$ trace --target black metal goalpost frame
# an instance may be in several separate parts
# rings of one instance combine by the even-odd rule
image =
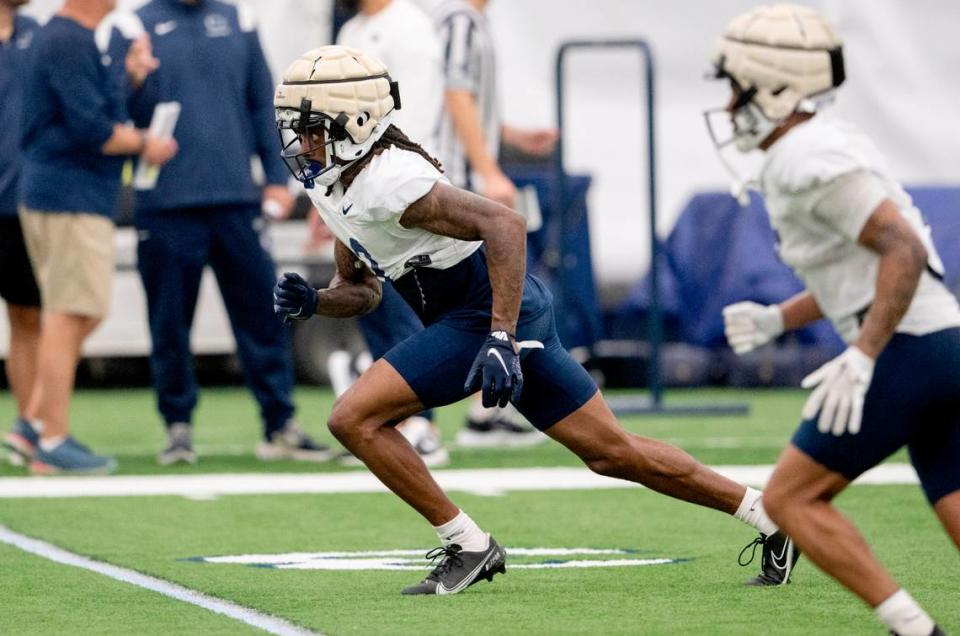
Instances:
[[[741,403],[719,404],[664,404],[664,385],[661,367],[661,349],[663,342],[663,322],[659,286],[659,256],[661,248],[657,233],[656,177],[654,98],[654,64],[652,51],[647,42],[641,39],[612,39],[608,40],[573,40],[565,42],[559,48],[556,59],[556,108],[559,137],[554,159],[554,177],[557,181],[560,244],[555,247],[559,250],[562,239],[570,226],[566,211],[567,174],[563,166],[565,97],[564,64],[570,52],[588,50],[633,49],[641,55],[645,69],[645,95],[647,130],[646,150],[647,156],[647,176],[649,206],[650,254],[650,278],[651,298],[648,319],[648,336],[650,347],[650,359],[648,365],[649,396],[621,396],[608,398],[608,402],[615,413],[621,415],[665,415],[678,416],[691,415],[718,416],[741,415],[749,412],[749,405]],[[554,274],[559,279],[555,293],[564,293],[562,256]]]

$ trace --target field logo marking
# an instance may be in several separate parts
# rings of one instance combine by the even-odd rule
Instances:
[[[212,564],[237,564],[255,567],[289,570],[364,571],[420,571],[429,569],[430,565],[424,561],[424,550],[382,550],[378,551],[345,551],[329,552],[218,556],[193,558],[188,560]],[[507,548],[510,569],[550,569],[631,567],[675,564],[689,560],[678,558],[655,558],[641,557],[639,551],[626,549],[566,548]]]

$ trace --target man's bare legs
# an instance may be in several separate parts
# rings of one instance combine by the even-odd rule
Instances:
[[[935,503],[934,509],[943,526],[952,540],[955,546],[960,550],[960,490],[943,497]]]
[[[335,437],[356,456],[391,490],[435,526],[439,526],[453,519],[459,511],[437,484],[413,447],[390,423],[400,421],[423,410],[423,406],[413,391],[402,377],[389,363],[382,359],[374,363],[335,403],[328,425]]]
[[[40,420],[43,424],[42,439],[53,439],[66,436],[69,432],[69,406],[74,386],[76,370],[83,342],[100,323],[100,319],[58,312],[44,312],[37,358],[36,383],[25,415],[31,420]]]
[[[933,621],[906,591],[902,590],[875,556],[857,528],[832,505],[832,499],[850,484],[848,479],[818,463],[791,444],[783,452],[764,494],[764,502],[770,515],[816,565],[859,597],[872,608],[880,619],[897,634],[930,634],[933,629]],[[956,545],[960,546],[960,491],[942,498],[936,503],[935,510]]]
[[[6,374],[16,401],[19,415],[25,415],[36,378],[38,353],[41,330],[41,313],[39,308],[7,304],[7,311],[10,328],[10,344],[9,353],[5,363]]]
[[[379,360],[336,403],[329,424],[331,431],[352,452],[359,457],[384,484],[436,526],[448,521],[458,511],[432,478],[412,447],[387,423],[402,419],[424,408],[410,387],[387,362]],[[591,469],[601,474],[637,482],[666,495],[733,514],[743,499],[746,488],[707,468],[679,449],[657,441],[633,435],[621,429],[599,392],[578,410],[550,428],[547,433],[582,458]]]
[[[832,505],[832,499],[850,483],[845,477],[826,468],[790,444],[782,453],[764,495],[764,502],[771,517],[788,533],[793,537],[797,544],[816,565],[859,596],[873,608],[896,591],[898,586],[876,558],[857,528]]]
[[[665,495],[732,514],[737,510],[746,492],[745,487],[709,469],[682,450],[659,441],[634,435],[621,428],[599,391],[579,409],[548,429],[546,433],[580,457],[591,470],[600,474],[636,482]]]

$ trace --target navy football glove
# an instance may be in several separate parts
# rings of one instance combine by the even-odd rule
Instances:
[[[318,295],[315,289],[304,279],[299,274],[286,272],[280,278],[274,287],[274,311],[285,323],[289,320],[305,320],[313,316],[316,310],[318,302]]]
[[[514,350],[511,336],[504,331],[495,331],[488,336],[472,365],[464,386],[465,392],[474,393],[480,388],[482,392],[482,403],[484,407],[505,406],[511,401],[516,402],[520,398],[523,382],[519,355]]]

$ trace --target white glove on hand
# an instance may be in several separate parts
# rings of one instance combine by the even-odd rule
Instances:
[[[818,430],[822,433],[832,432],[836,437],[846,433],[857,434],[860,430],[864,400],[872,378],[875,361],[855,346],[850,346],[844,352],[803,379],[801,386],[806,389],[816,387],[807,400],[802,411],[802,416],[805,420],[812,419],[819,411]]]
[[[783,333],[784,329],[782,313],[777,305],[766,306],[747,301],[726,306],[722,311],[725,328],[725,335],[729,344],[737,355],[743,355],[771,341]]]

